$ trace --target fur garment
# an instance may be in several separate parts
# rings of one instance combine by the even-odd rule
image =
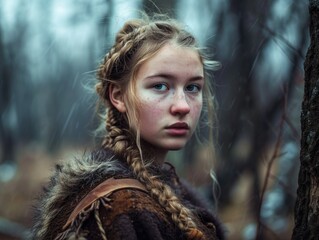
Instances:
[[[126,163],[119,157],[114,155],[110,150],[101,149],[93,152],[90,156],[79,159],[73,159],[57,166],[56,171],[39,202],[36,211],[35,223],[31,233],[30,239],[43,240],[82,239],[102,239],[115,240],[126,239],[130,240],[145,239],[157,239],[161,240],[176,239],[187,239],[171,219],[169,214],[147,193],[134,189],[122,189],[96,200],[89,208],[84,210],[67,229],[62,229],[71,213],[80,201],[94,188],[102,182],[109,178],[136,178]],[[205,204],[189,186],[178,178],[173,167],[169,164],[164,164],[162,169],[150,167],[149,171],[172,188],[176,195],[184,205],[194,212],[195,220],[198,228],[204,235],[202,239],[224,239],[222,227],[219,222],[207,208]]]

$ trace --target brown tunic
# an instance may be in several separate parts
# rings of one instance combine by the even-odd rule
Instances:
[[[58,173],[52,180],[48,190],[43,198],[37,221],[32,232],[32,239],[101,239],[116,240],[125,239],[130,240],[145,239],[157,239],[161,240],[176,239],[189,239],[180,230],[171,219],[169,214],[147,192],[140,189],[134,189],[126,188],[114,191],[97,199],[83,211],[66,227],[64,227],[71,213],[83,198],[89,194],[91,190],[107,179],[112,177],[117,178],[134,178],[134,176],[125,163],[118,158],[115,158],[110,151],[100,150],[94,153],[86,165],[91,171],[84,170],[82,165],[83,159],[79,160],[76,164],[72,163],[58,169]],[[157,175],[164,183],[168,184],[186,207],[193,211],[198,229],[204,234],[204,239],[224,239],[223,231],[218,221],[211,212],[207,210],[205,205],[198,197],[196,193],[185,184],[179,180],[173,167],[167,163],[162,170],[155,169],[153,174]],[[72,181],[69,185],[62,181]],[[92,170],[93,165],[96,164],[96,169]],[[105,165],[107,162],[112,164]],[[79,171],[82,167],[83,172]],[[54,194],[57,195],[55,200]]]

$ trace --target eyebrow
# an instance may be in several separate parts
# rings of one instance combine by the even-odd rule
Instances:
[[[146,79],[159,78],[165,78],[172,79],[176,79],[176,77],[174,75],[165,73],[161,73],[152,75],[146,77]],[[191,81],[195,81],[204,80],[204,76],[200,75],[196,76],[194,76],[188,79]]]

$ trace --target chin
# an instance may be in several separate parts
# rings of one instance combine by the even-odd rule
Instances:
[[[186,145],[187,141],[179,141],[173,140],[175,141],[169,141],[158,143],[149,143],[149,146],[154,149],[160,149],[164,151],[175,151],[180,150]]]
[[[179,145],[173,146],[168,147],[169,152],[170,151],[174,151],[181,150],[185,145],[184,143],[183,145]]]
[[[182,147],[178,148],[172,148],[168,150],[170,151],[177,151],[182,149]]]
[[[164,145],[166,145],[166,149],[170,151],[175,151],[180,150],[185,147],[185,146],[187,142],[188,141],[173,141],[175,142],[171,142]]]

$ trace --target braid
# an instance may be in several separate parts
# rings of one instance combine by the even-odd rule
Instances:
[[[164,184],[159,180],[155,177],[150,175],[150,174],[142,163],[139,152],[136,148],[130,147],[132,148],[127,150],[127,161],[140,181],[144,183],[147,189],[151,194],[160,204],[167,212],[171,213],[171,217],[173,221],[177,224],[180,229],[187,232],[190,228],[196,228],[196,225],[190,217],[193,215],[190,210],[183,206],[180,201],[176,196],[168,185]]]
[[[126,130],[127,129],[127,125],[122,114],[121,114],[113,107],[108,110],[108,116],[106,120],[106,129],[108,133],[105,139],[102,144],[103,147],[108,147],[112,149],[116,152],[121,151],[127,147],[129,141],[130,135],[130,131]],[[124,144],[124,146],[121,145]]]
[[[137,177],[145,186],[153,198],[157,200],[164,209],[171,214],[171,218],[182,231],[186,232],[190,239],[202,239],[203,235],[200,231],[196,229],[196,224],[192,219],[193,213],[183,205],[168,185],[164,184],[154,176],[149,173],[144,165],[138,148],[133,140],[132,136],[127,136],[127,131],[119,128],[119,125],[115,117],[116,110],[114,108],[109,110],[106,126],[109,133],[103,145],[105,147],[111,148],[115,153],[123,156]]]
[[[173,221],[182,231],[186,233],[189,239],[203,239],[203,233],[196,228],[196,224],[193,220],[193,214],[190,209],[185,207],[169,186],[160,181],[156,176],[151,175],[143,161],[138,131],[139,131],[138,123],[135,91],[133,87],[134,75],[141,64],[159,51],[163,45],[169,41],[174,41],[183,46],[190,46],[196,48],[196,44],[192,35],[182,29],[172,21],[157,21],[151,22],[140,20],[134,20],[126,23],[116,36],[115,43],[103,60],[99,67],[97,76],[98,80],[96,87],[97,92],[108,108],[106,120],[106,129],[108,133],[102,144],[103,147],[110,148],[117,154],[123,156],[136,176],[145,186],[155,200],[170,214]],[[126,94],[125,102],[128,111],[125,114],[121,113],[111,104],[108,92],[109,84],[114,84],[120,87]]]
[[[122,76],[127,74],[129,67],[128,68],[131,58],[138,46],[142,41],[144,37],[142,33],[146,31],[147,25],[139,27],[135,26],[135,28],[129,24],[126,24],[121,32],[118,33],[115,44],[105,56],[102,63],[100,64],[97,77],[100,82],[96,86],[96,90],[100,97],[108,99],[108,93],[107,95],[108,87],[108,82],[115,82],[120,85],[119,79],[123,77]],[[131,32],[127,33],[128,29]]]

